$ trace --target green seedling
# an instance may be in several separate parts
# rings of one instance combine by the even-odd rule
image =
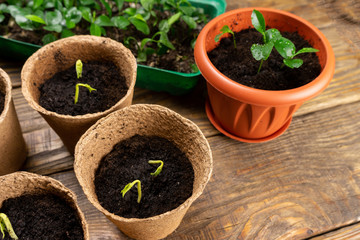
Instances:
[[[9,236],[13,239],[18,239],[17,235],[16,235],[14,230],[13,229],[10,221],[6,214],[2,213],[0,213],[0,230],[2,234],[2,237],[4,240],[5,236],[5,232],[8,232]]]
[[[306,53],[318,52],[319,50],[318,49],[310,48],[303,48],[297,52],[295,46],[289,39],[282,37],[280,39],[275,42],[275,48],[284,59],[283,58],[283,63],[282,67],[285,65],[291,68],[298,68],[303,64],[303,60],[301,59],[295,59],[293,58],[299,54]]]
[[[125,195],[135,184],[137,184],[138,196],[137,202],[140,203],[142,195],[141,188],[141,182],[140,180],[136,180],[126,185],[121,192],[122,194],[123,199]]]
[[[77,75],[77,77],[78,79],[82,77],[83,64],[81,60],[80,59],[76,61],[75,67]]]
[[[79,92],[79,88],[80,86],[85,87],[89,90],[90,94],[92,91],[96,91],[96,89],[91,87],[89,84],[77,83],[75,87],[75,92],[74,103],[76,104],[78,101]]]
[[[303,53],[317,52],[319,50],[312,48],[304,48],[296,52],[295,45],[288,39],[282,37],[280,31],[276,29],[270,29],[266,30],[265,20],[262,14],[258,11],[254,9],[251,16],[252,23],[256,30],[262,34],[264,43],[263,45],[259,44],[253,44],[251,48],[251,52],[253,56],[257,61],[261,61],[260,65],[258,69],[258,73],[260,72],[263,62],[263,61],[268,59],[274,46],[279,53],[284,59],[283,60],[284,65],[285,65],[291,68],[296,68],[300,67],[304,62],[300,59],[292,59],[297,55]]]
[[[221,36],[227,33],[231,34],[233,39],[234,47],[235,49],[236,47],[236,41],[234,32],[230,29],[228,25],[225,25],[220,29],[221,33],[215,36],[215,42],[219,42]]]
[[[154,173],[150,173],[151,175],[156,177],[156,176],[160,174],[162,170],[164,164],[163,161],[159,160],[149,160],[148,163],[151,164],[160,164],[156,171]]]

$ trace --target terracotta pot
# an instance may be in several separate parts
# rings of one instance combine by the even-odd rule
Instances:
[[[87,240],[89,239],[88,226],[84,217],[84,216],[77,203],[76,195],[62,184],[58,181],[52,178],[31,173],[25,172],[18,172],[6,175],[0,177],[0,208],[6,199],[18,197],[24,194],[47,194],[45,193],[53,194],[65,200],[77,213],[81,221],[82,226],[84,234],[84,239]]]
[[[0,167],[0,175],[7,174],[18,170],[23,164],[26,158],[27,153],[26,149],[26,145],[22,134],[21,129],[13,103],[11,90],[12,88],[10,79],[6,72],[0,69],[0,91],[5,94],[5,99],[4,108],[0,116]]]
[[[208,117],[215,127],[226,135],[235,139],[246,142],[260,142],[269,140],[278,136],[284,132],[290,124],[294,112],[301,106],[303,102],[316,96],[326,88],[333,76],[335,65],[335,58],[331,46],[326,38],[315,26],[303,19],[290,13],[278,10],[263,8],[255,8],[264,15],[264,17],[268,28],[276,28],[281,31],[295,32],[296,31],[313,45],[313,47],[320,50],[317,54],[319,59],[322,70],[319,76],[311,82],[305,85],[294,89],[279,91],[275,91],[255,89],[238,83],[230,79],[217,70],[208,58],[207,52],[213,50],[217,45],[214,40],[215,36],[220,33],[220,29],[225,25],[229,25],[235,33],[236,32],[252,27],[251,18],[251,14],[254,8],[245,8],[231,11],[217,17],[208,23],[202,30],[197,40],[194,53],[196,62],[202,74],[207,81],[209,100],[206,108]]]
[[[122,44],[108,38],[89,36],[75,36],[56,41],[43,47],[37,51],[26,61],[21,73],[23,94],[32,108],[39,112],[60,137],[69,151],[73,154],[76,143],[82,134],[93,124],[99,119],[118,109],[122,108],[131,104],[133,96],[134,87],[136,79],[136,60],[129,49],[125,48]],[[56,73],[64,70],[74,65],[77,59],[84,61],[98,60],[96,61],[110,61],[115,64],[126,78],[127,84],[129,88],[126,95],[113,106],[105,111],[101,112],[76,116],[64,115],[49,111],[39,105],[39,100],[40,92],[38,87]]]
[[[180,223],[184,215],[190,206],[202,193],[211,175],[213,165],[211,151],[208,142],[200,130],[193,122],[166,108],[156,105],[138,104],[119,110],[100,120],[83,135],[76,146],[74,167],[77,178],[85,194],[91,203],[116,225],[123,232],[132,238],[148,240],[164,238],[176,229]],[[181,150],[186,154],[192,164],[195,175],[192,195],[182,204],[175,209],[159,215],[143,219],[135,218],[125,218],[112,214],[101,206],[96,196],[94,184],[95,172],[102,158],[112,150],[113,146],[122,140],[129,138],[135,134],[144,135],[156,135],[167,139],[171,141]]]

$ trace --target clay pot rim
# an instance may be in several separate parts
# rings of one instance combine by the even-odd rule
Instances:
[[[9,76],[4,70],[0,68],[0,81],[3,82],[3,83],[5,87],[5,95],[4,108],[0,116],[0,123],[4,121],[5,117],[7,114],[9,110],[12,97],[11,90],[12,90],[12,86],[11,81]]]
[[[270,8],[253,7],[247,8],[236,9],[225,13],[211,20],[202,30],[198,36],[194,51],[195,60],[200,71],[210,85],[229,97],[253,104],[263,106],[286,105],[303,102],[315,96],[325,89],[332,78],[335,68],[335,57],[331,45],[323,33],[312,24],[306,20],[288,12]],[[215,27],[218,23],[223,21],[228,18],[235,18],[238,13],[251,12],[255,9],[263,13],[265,12],[280,15],[284,15],[297,21],[299,25],[301,24],[306,26],[311,29],[316,36],[324,46],[325,52],[320,52],[317,54],[326,54],[326,62],[319,76],[309,83],[300,87],[293,89],[277,91],[257,89],[240,84],[227,77],[218,70],[217,70],[208,57],[206,49],[206,38],[210,30]]]
[[[71,198],[72,204],[74,204],[75,209],[73,210],[77,212],[77,213],[80,219],[83,230],[84,235],[84,240],[86,240],[90,239],[89,230],[89,228],[84,215],[78,203],[76,194],[64,185],[59,181],[55,179],[50,177],[24,171],[18,171],[6,175],[0,176],[0,181],[1,183],[1,179],[12,178],[19,176],[21,176],[27,179],[40,179],[53,187],[57,190],[59,194],[64,195],[65,195]],[[28,191],[24,190],[22,194],[18,195],[19,196],[20,196],[25,193],[35,193],[37,189],[32,189],[34,190]]]
[[[160,105],[154,104],[134,104],[121,109],[116,111],[112,113],[101,119],[88,129],[82,136],[78,142],[75,149],[75,156],[77,156],[83,141],[92,131],[105,122],[114,115],[118,115],[123,111],[127,111],[127,109],[142,107],[143,106],[147,108],[161,112],[165,112],[170,113],[181,121],[185,125],[189,125],[197,132],[198,136],[206,146],[208,150],[209,156],[209,167],[206,171],[205,176],[202,180],[198,191],[192,194],[186,201],[181,204],[176,208],[161,214],[146,218],[127,218],[116,215],[110,212],[101,205],[98,200],[96,194],[95,195],[96,199],[95,200],[89,195],[88,190],[83,188],[83,186],[80,182],[78,175],[81,174],[77,171],[77,167],[74,168],[75,173],[84,192],[90,202],[100,211],[109,218],[118,221],[129,223],[148,222],[164,218],[165,216],[173,214],[175,212],[185,209],[191,205],[202,193],[210,179],[212,174],[213,168],[213,161],[212,152],[209,144],[199,127],[194,123],[190,120],[184,117],[172,110]],[[77,160],[75,157],[74,166],[78,165],[77,164]]]
[[[33,99],[26,84],[22,80],[22,91],[25,98],[30,105],[37,111],[45,115],[52,116],[56,117],[60,119],[73,120],[75,121],[83,119],[94,119],[107,115],[115,110],[117,106],[123,102],[131,95],[133,90],[135,86],[136,78],[137,65],[135,57],[132,55],[131,51],[127,48],[121,43],[106,37],[100,37],[88,35],[77,35],[57,40],[42,47],[29,57],[23,66],[21,73],[21,80],[30,67],[32,66],[28,63],[37,57],[36,56],[42,53],[50,50],[54,44],[60,44],[58,43],[68,42],[68,44],[74,42],[80,42],[84,40],[98,42],[104,41],[105,39],[111,42],[118,44],[120,49],[127,53],[128,57],[126,59],[134,69],[135,75],[134,73],[131,80],[130,78],[130,85],[125,96],[124,96],[114,105],[110,108],[104,111],[95,113],[89,113],[82,115],[78,115],[74,116],[61,114],[47,110],[41,106],[38,102]]]

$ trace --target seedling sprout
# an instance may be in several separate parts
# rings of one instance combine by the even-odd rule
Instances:
[[[14,230],[13,229],[10,221],[6,214],[2,213],[0,213],[0,230],[2,234],[2,237],[4,240],[5,236],[5,232],[8,232],[9,236],[13,239],[18,239],[17,235],[16,235]]]
[[[232,31],[228,25],[224,25],[221,29],[221,31],[220,29],[221,33],[215,36],[215,42],[219,42],[221,36],[227,33],[230,33],[231,34],[233,39],[234,47],[236,50],[236,41],[234,32]]]
[[[156,176],[160,174],[162,170],[164,164],[163,161],[159,160],[149,160],[148,163],[151,164],[160,164],[160,165],[154,173],[150,173],[151,175],[156,177]]]
[[[137,202],[140,203],[142,195],[141,190],[141,181],[139,180],[134,180],[134,181],[126,185],[121,192],[122,194],[123,199],[125,195],[137,182],[138,197]]]
[[[77,77],[78,79],[82,77],[83,62],[82,64],[82,62],[79,58],[76,62],[75,68],[76,68]]]
[[[89,84],[77,83],[75,87],[75,92],[74,103],[76,104],[78,101],[79,92],[79,88],[80,86],[85,87],[89,90],[90,94],[92,91],[96,91],[96,89],[91,87]]]

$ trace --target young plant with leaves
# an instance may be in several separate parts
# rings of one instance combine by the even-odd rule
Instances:
[[[18,238],[14,231],[10,221],[7,215],[3,213],[0,213],[0,230],[2,234],[2,238],[4,239],[5,237],[5,233],[6,231],[13,240],[18,239]]]
[[[215,36],[215,42],[219,42],[221,37],[222,36],[227,33],[231,34],[233,39],[234,48],[236,49],[237,48],[236,45],[236,41],[234,32],[232,31],[228,25],[225,25],[220,29],[221,33]]]
[[[77,83],[75,87],[75,93],[74,100],[74,104],[77,104],[79,96],[79,86],[84,87],[88,89],[91,94],[92,91],[96,91],[96,89],[91,87],[89,84],[79,83]],[[82,77],[82,73],[83,65],[82,61],[80,59],[76,61],[75,67],[78,79]]]
[[[123,199],[125,195],[136,183],[137,185],[138,195],[137,202],[140,203],[142,195],[141,188],[141,181],[139,180],[134,180],[134,181],[128,184],[122,189],[121,194],[122,192],[122,195]]]

